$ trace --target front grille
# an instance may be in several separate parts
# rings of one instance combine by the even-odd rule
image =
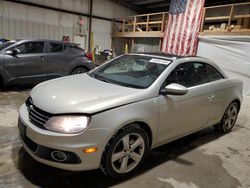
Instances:
[[[26,104],[29,114],[30,121],[35,125],[45,130],[44,125],[52,116],[52,114],[46,112],[40,109],[35,106],[34,105],[31,98],[30,96],[26,101]]]

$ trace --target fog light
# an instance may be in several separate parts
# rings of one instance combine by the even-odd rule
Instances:
[[[56,161],[62,162],[66,160],[67,157],[65,153],[60,151],[56,151],[58,150],[54,151],[51,153],[51,157]]]
[[[97,151],[97,148],[95,147],[90,147],[92,148],[88,148],[83,150],[85,154],[86,153],[89,154],[89,153],[93,153]]]

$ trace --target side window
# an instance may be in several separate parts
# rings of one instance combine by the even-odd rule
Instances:
[[[52,53],[56,53],[63,52],[63,44],[50,42],[49,44],[48,51],[48,52]]]
[[[15,48],[17,49],[19,54],[28,54],[39,53],[43,53],[44,51],[44,42],[27,42],[16,46]]]
[[[195,72],[194,78],[195,82],[194,86],[196,85],[200,85],[206,83],[210,82],[209,81],[207,70],[206,64],[202,63],[194,62],[196,63],[192,63],[194,64]]]
[[[186,87],[190,87],[202,84],[207,83],[209,82],[206,65],[202,63],[190,62],[188,63],[184,63],[177,66],[170,74],[167,78],[166,81],[166,85],[168,85],[172,83],[175,83],[180,84]]]
[[[193,63],[185,63],[177,66],[170,74],[166,80],[166,85],[168,85],[172,83],[175,83],[180,84],[186,87],[191,87],[195,85],[196,85],[195,74],[195,68]]]
[[[210,81],[212,82],[213,81],[219,80],[224,78],[217,70],[209,65],[207,65],[208,76]]]

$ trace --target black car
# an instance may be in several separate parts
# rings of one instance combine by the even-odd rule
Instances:
[[[36,84],[46,80],[58,77],[86,72],[94,68],[93,62],[84,55],[87,53],[76,44],[72,43],[67,43],[62,41],[46,40],[13,40],[15,41],[10,41],[0,44],[0,85],[28,84]]]

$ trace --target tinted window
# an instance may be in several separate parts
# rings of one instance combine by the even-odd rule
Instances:
[[[196,63],[189,63],[194,65],[195,73],[193,78],[194,80],[194,82],[192,86],[198,85],[202,84],[207,83],[209,82],[209,78],[208,77],[206,64]]]
[[[49,46],[48,51],[52,53],[64,52],[63,51],[63,44],[55,43],[49,43]]]
[[[81,48],[76,45],[65,45],[64,48],[64,50],[68,50],[68,49],[73,51],[71,52],[82,53],[80,54],[84,53],[85,54],[86,53],[84,49]]]
[[[218,80],[223,79],[223,76],[214,68],[208,65],[207,64],[207,68],[209,79],[210,81],[214,81]]]
[[[21,54],[25,54],[38,53],[43,53],[44,51],[44,42],[27,42],[16,46],[15,48],[20,52],[17,53]]]
[[[209,81],[206,66],[205,64],[201,63],[185,63],[177,66],[170,74],[166,80],[166,85],[168,85],[172,83],[177,83],[182,85],[186,87],[190,87],[206,83],[210,82]]]

